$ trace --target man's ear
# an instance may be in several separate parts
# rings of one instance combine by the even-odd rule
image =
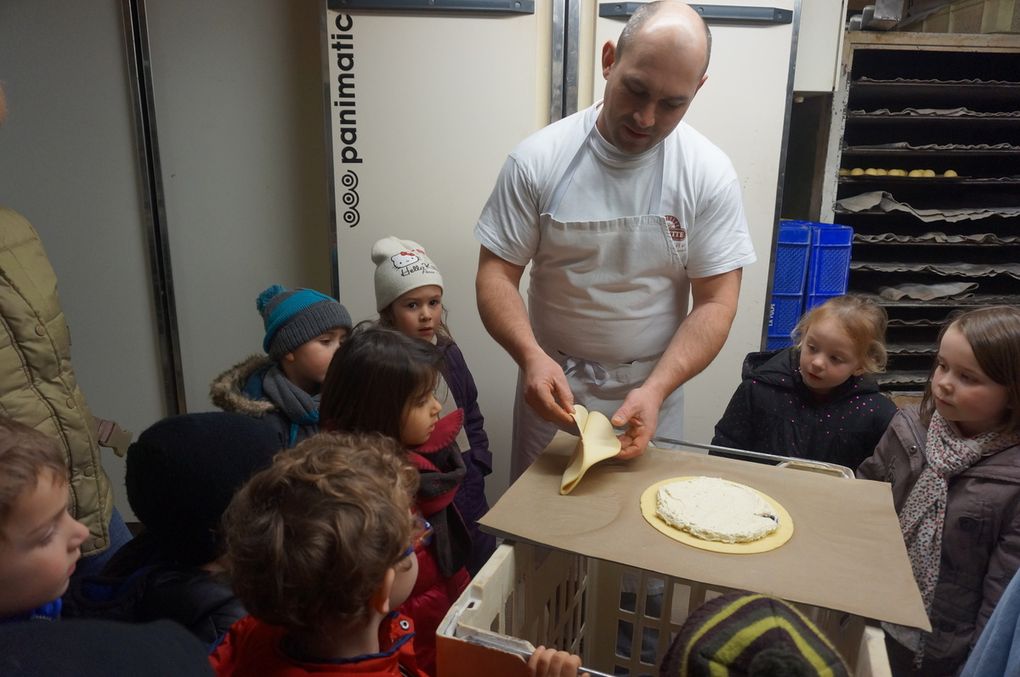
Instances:
[[[296,359],[295,356],[293,352],[289,352],[283,356],[283,360],[287,362],[293,363]]]
[[[701,79],[695,91],[696,92],[704,85],[708,78],[707,72],[706,74],[702,75]]]
[[[380,585],[373,594],[370,600],[370,604],[371,610],[376,612],[382,616],[384,616],[390,612],[390,596],[396,575],[395,568],[388,568]]]
[[[615,44],[609,39],[604,45],[602,49],[602,70],[604,78],[608,78],[610,70],[616,59],[616,51]]]

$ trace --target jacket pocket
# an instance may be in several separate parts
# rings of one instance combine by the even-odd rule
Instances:
[[[981,602],[981,580],[958,572],[946,572],[940,577],[931,611],[932,632],[926,643],[925,657],[935,660],[962,658],[966,656],[974,637],[976,618]]]

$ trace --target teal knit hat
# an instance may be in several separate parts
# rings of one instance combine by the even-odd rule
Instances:
[[[329,330],[340,327],[350,329],[352,325],[351,317],[343,305],[331,297],[314,290],[304,289],[289,290],[280,285],[272,285],[257,296],[256,306],[264,320],[265,334],[262,348],[274,360],[278,360],[302,345]]]

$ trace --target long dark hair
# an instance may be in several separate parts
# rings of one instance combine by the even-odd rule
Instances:
[[[404,411],[408,403],[434,390],[443,362],[442,353],[430,343],[366,321],[359,324],[332,358],[323,386],[320,407],[320,422],[324,430],[348,432],[379,433],[398,439]]]

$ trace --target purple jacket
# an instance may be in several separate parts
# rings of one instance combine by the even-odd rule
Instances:
[[[462,352],[456,343],[447,339],[438,344],[444,355],[445,366],[443,375],[459,408],[463,409],[465,414],[464,427],[471,449],[468,455],[480,466],[483,476],[492,472],[492,455],[489,449],[488,437],[484,429],[484,419],[477,402],[478,392]]]
[[[471,449],[464,453],[466,473],[453,501],[461,515],[472,539],[472,546],[467,565],[469,573],[474,576],[492,554],[496,546],[495,537],[479,529],[477,522],[489,509],[484,490],[484,476],[492,472],[492,455],[489,449],[488,438],[484,428],[484,420],[477,402],[477,389],[462,352],[456,344],[448,339],[441,339],[439,345],[444,354],[445,362],[443,373],[457,406],[464,411],[464,427]]]

